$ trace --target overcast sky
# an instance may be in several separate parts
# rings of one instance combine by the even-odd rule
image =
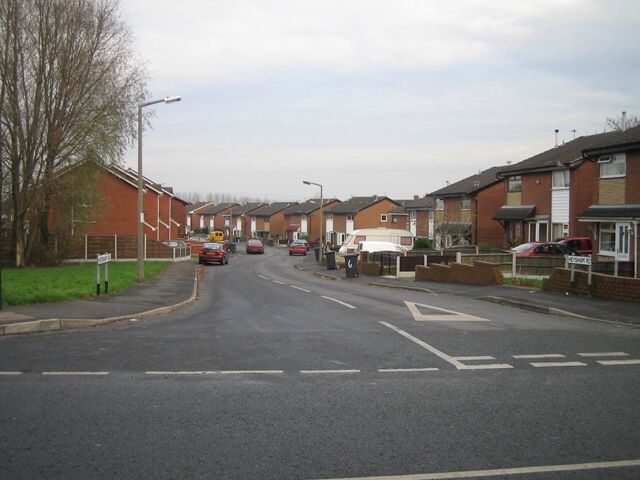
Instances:
[[[136,36],[135,47],[148,66],[152,99],[182,94],[182,103],[153,106],[152,130],[144,135],[144,175],[179,192],[213,192],[280,200],[302,200],[319,195],[317,187],[302,185],[304,179],[323,184],[325,197],[383,194],[398,199],[423,195],[488,167],[519,161],[552,147],[557,127],[561,139],[604,131],[606,119],[625,111],[640,115],[640,4],[635,0],[436,1],[424,0],[227,0],[121,0],[121,11]],[[138,168],[135,149],[125,158],[129,167]]]

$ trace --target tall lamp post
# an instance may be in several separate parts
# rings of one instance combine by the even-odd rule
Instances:
[[[309,185],[313,185],[320,187],[320,227],[319,248],[319,262],[322,262],[324,246],[323,245],[323,187],[321,184],[304,180],[302,184]]]
[[[144,246],[143,225],[144,221],[143,204],[143,182],[142,159],[142,109],[149,106],[160,103],[171,103],[181,101],[181,96],[174,96],[156,100],[138,104],[138,183],[137,206],[137,256],[138,282],[144,282]]]

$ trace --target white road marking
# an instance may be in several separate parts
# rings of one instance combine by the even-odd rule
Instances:
[[[486,360],[495,360],[495,357],[491,356],[456,356],[455,359],[461,361]]]
[[[285,372],[282,370],[226,370],[222,371],[148,371],[144,373],[150,375],[183,375],[187,376],[190,375],[216,375],[239,374],[281,374]]]
[[[305,374],[349,374],[360,373],[361,371],[357,369],[345,369],[341,370],[301,370],[300,373]]]
[[[217,372],[211,371],[148,371],[144,373],[147,375],[211,375]]]
[[[266,276],[259,274],[258,273],[258,277],[259,277],[266,280],[270,280],[270,278]]]
[[[508,364],[476,364],[472,365],[465,365],[465,369],[470,370],[482,370],[503,369],[509,369],[514,368],[512,365]]]
[[[378,372],[383,373],[393,373],[416,372],[437,371],[440,369],[438,368],[428,367],[426,368],[406,368],[384,369],[378,369]]]
[[[348,308],[352,309],[356,309],[356,307],[347,303],[341,301],[327,296],[322,296],[320,297],[342,305]]]
[[[274,280],[272,280],[273,283],[281,285],[285,285],[285,283],[280,281]]]
[[[579,353],[576,355],[583,357],[600,357],[598,356],[606,357],[623,356],[627,356],[630,354],[623,352],[594,352],[592,353]]]
[[[577,464],[549,465],[545,466],[522,467],[467,471],[417,474],[364,477],[347,477],[328,479],[323,480],[438,480],[457,479],[478,478],[496,476],[505,476],[544,473],[567,472],[606,469],[640,467],[640,459],[604,462],[596,462]]]
[[[307,293],[311,293],[311,290],[310,290],[300,287],[294,285],[290,285],[290,287]]]
[[[439,321],[443,322],[478,321],[488,321],[490,320],[455,311],[429,305],[422,304],[405,301],[405,304],[416,321]],[[418,308],[418,306],[422,306],[426,308],[436,310],[441,312],[445,312],[445,314],[423,314]]]
[[[85,371],[50,371],[48,372],[42,372],[42,375],[55,376],[100,376],[109,375],[109,372],[101,372],[95,371],[97,372]]]
[[[285,372],[282,370],[238,370],[232,371],[234,370],[230,370],[226,371],[221,371],[218,373],[223,374],[240,374],[238,375],[245,374],[269,374],[267,375],[276,374],[282,374]]]
[[[535,367],[569,367],[588,366],[584,363],[580,362],[573,362],[534,362],[529,364]]]
[[[607,366],[620,365],[639,365],[640,363],[640,359],[630,359],[626,360],[598,360],[597,363]]]
[[[13,376],[20,375],[24,372],[14,371],[2,371],[4,372],[0,372],[0,376]]]
[[[566,356],[561,354],[524,354],[522,355],[513,355],[511,356],[515,359],[534,359],[555,358],[566,358]]]

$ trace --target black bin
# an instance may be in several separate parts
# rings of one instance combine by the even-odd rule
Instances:
[[[349,255],[344,255],[346,272],[346,278],[356,278],[359,276],[358,267],[358,260],[359,254],[347,254]]]
[[[325,253],[327,270],[336,270],[336,266],[335,253],[334,251],[328,251],[326,252]]]
[[[318,263],[320,260],[320,249],[317,247],[314,248],[315,258]]]

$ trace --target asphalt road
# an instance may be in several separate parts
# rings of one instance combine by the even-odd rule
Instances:
[[[235,255],[228,266],[207,266],[198,303],[174,314],[99,328],[0,339],[0,478],[156,478],[315,479],[394,476],[397,480],[443,478],[575,479],[640,479],[640,329],[539,314],[453,296],[384,289],[322,279],[293,267],[301,259],[289,257],[284,250],[268,249],[266,255]]]

